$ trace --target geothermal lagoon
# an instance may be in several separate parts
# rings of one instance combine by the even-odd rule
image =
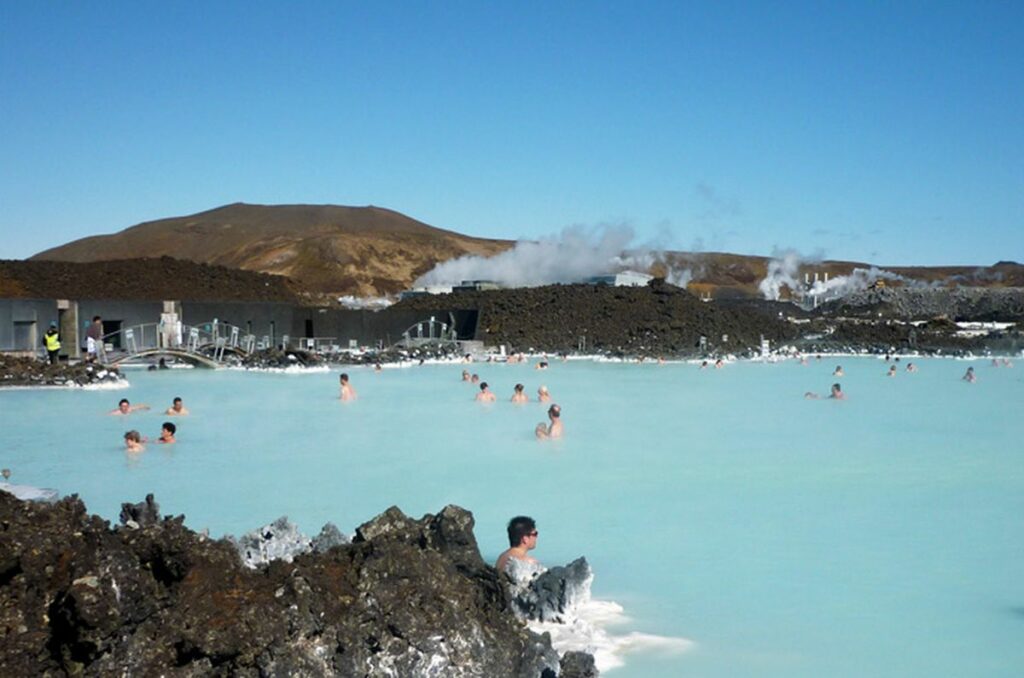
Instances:
[[[913,358],[920,371],[885,376],[889,363],[877,358],[828,357],[808,364],[740,362],[702,371],[694,363],[638,364],[556,361],[544,372],[527,365],[482,364],[348,370],[360,398],[351,404],[338,402],[338,371],[298,374],[190,370],[126,371],[132,387],[108,391],[14,390],[0,392],[4,463],[15,472],[10,481],[80,494],[91,511],[115,522],[122,502],[136,502],[152,491],[165,513],[184,514],[191,529],[239,535],[286,515],[309,535],[331,521],[347,533],[393,504],[415,517],[455,503],[474,512],[480,551],[490,563],[505,548],[504,523],[518,513],[535,517],[540,534],[534,555],[549,567],[586,555],[594,571],[593,597],[622,606],[615,625],[605,626],[619,678],[658,676],[1011,676],[1024,666],[1024,458],[1024,366],[992,368],[987,361]],[[179,443],[130,456],[122,450],[122,436],[129,428],[155,439],[174,395],[182,397],[193,415],[176,419]],[[543,383],[562,407],[566,439],[538,443],[532,431],[547,409],[534,398]],[[459,381],[463,366],[481,375],[500,399],[491,405],[473,402],[476,387]],[[122,396],[154,408],[125,417],[106,416]],[[806,390],[824,394],[835,380],[849,396],[845,401],[804,399]],[[525,384],[532,403],[517,406],[507,402],[517,381]],[[960,380],[968,364],[976,367],[977,384]],[[689,641],[657,644],[633,633]],[[831,376],[837,363],[845,368],[842,380]]]

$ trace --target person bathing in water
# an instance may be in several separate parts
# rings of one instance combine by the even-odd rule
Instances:
[[[551,398],[548,390],[546,386],[543,385],[538,388],[538,402],[550,402]]]
[[[347,373],[342,373],[340,376],[340,393],[339,398],[343,401],[348,401],[355,400],[357,396],[355,389],[350,385]]]
[[[482,382],[480,385],[480,392],[476,394],[475,399],[480,402],[494,402],[496,398],[495,394],[489,391],[487,382]]]
[[[973,366],[967,368],[967,370],[962,378],[965,382],[974,383],[977,379],[974,370]]]
[[[127,415],[133,412],[151,409],[149,405],[143,404],[135,405],[131,405],[128,399],[121,399],[118,404],[118,408],[109,412],[110,415]]]
[[[832,385],[830,394],[827,399],[833,399],[840,400],[845,399],[845,395],[843,392],[839,383],[836,383]],[[805,392],[805,398],[810,399],[818,399],[822,396],[812,392]]]
[[[189,414],[189,410],[185,408],[181,397],[175,397],[172,402],[172,406],[165,411],[165,415],[172,416],[183,416]]]
[[[159,437],[156,441],[157,443],[166,444],[172,444],[177,442],[175,437],[176,431],[176,425],[171,422],[164,422],[162,425],[161,433]]]
[[[140,433],[136,430],[130,430],[124,434],[125,448],[127,452],[141,452],[145,450]]]
[[[552,404],[548,411],[549,423],[546,427],[544,423],[539,423],[535,429],[535,436],[539,439],[557,439],[562,437],[563,433],[563,425],[560,416],[560,407],[556,404]]]
[[[507,529],[510,547],[498,557],[495,566],[499,573],[504,572],[510,560],[517,560],[537,564],[537,560],[528,555],[529,551],[536,548],[538,536],[538,531],[534,520],[526,516],[515,516],[509,523]]]
[[[844,372],[842,367],[841,365],[837,365],[833,373],[833,376],[840,377],[844,376]]]
[[[514,393],[511,398],[511,402],[516,403],[525,403],[529,401],[528,397],[524,391],[524,385],[518,382],[514,387]]]

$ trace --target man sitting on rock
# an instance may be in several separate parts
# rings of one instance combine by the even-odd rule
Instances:
[[[500,572],[505,572],[510,560],[522,561],[533,564],[538,564],[537,560],[529,556],[527,552],[536,548],[538,533],[534,520],[526,516],[516,516],[509,523],[507,529],[510,544],[510,548],[501,554],[497,560],[495,567]]]

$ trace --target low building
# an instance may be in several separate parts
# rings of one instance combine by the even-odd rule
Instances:
[[[639,287],[646,286],[653,278],[653,276],[633,271],[623,271],[618,273],[590,277],[587,281],[589,284],[614,286],[619,287]]]
[[[458,285],[452,287],[452,292],[479,291],[496,290],[501,289],[501,286],[497,283],[493,281],[483,280],[464,280]]]

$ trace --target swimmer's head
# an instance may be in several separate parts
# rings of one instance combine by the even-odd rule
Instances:
[[[485,391],[489,388],[487,382],[481,382],[479,386],[481,391]]]
[[[181,397],[175,397],[172,402],[173,409],[178,410],[182,409],[183,402]]]
[[[841,392],[841,387],[839,383],[836,383],[832,385],[831,389],[832,393],[837,393]]]
[[[340,383],[344,384],[348,382],[349,381],[349,377],[346,373],[342,373],[339,378],[340,379]]]
[[[122,412],[126,412],[130,411],[130,404],[128,399],[121,399],[118,404],[118,409]]]
[[[479,383],[480,379],[478,375],[477,374],[473,374],[471,378],[472,383]]]
[[[171,422],[164,422],[162,425],[162,430],[168,433],[173,437],[176,433],[176,425]]]
[[[524,389],[524,385],[520,383],[517,383],[514,387],[514,391],[517,393],[521,393]]]
[[[560,417],[560,406],[556,404],[552,404],[549,408],[548,412],[549,416],[556,419]]]
[[[525,539],[534,538],[537,536],[536,524],[532,518],[525,516],[517,516],[509,521],[507,528],[509,542],[511,547],[517,547],[521,545]]]
[[[543,394],[548,394],[548,390],[546,386],[543,385],[538,388],[538,393]]]
[[[136,430],[131,430],[124,433],[124,438],[126,442],[141,443],[141,437],[140,433]]]

